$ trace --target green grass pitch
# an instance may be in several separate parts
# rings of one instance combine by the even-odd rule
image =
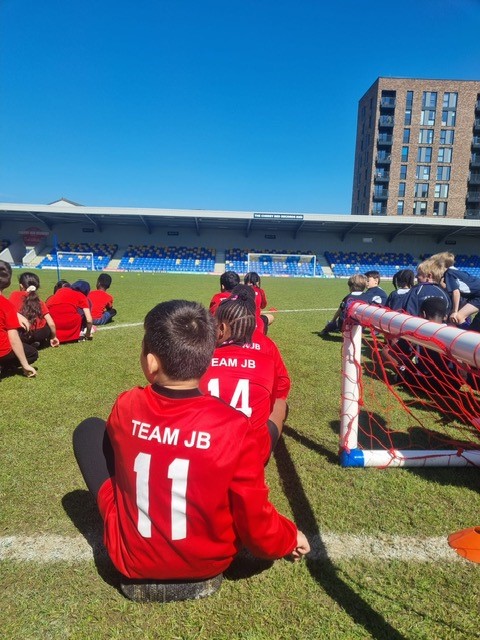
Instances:
[[[91,639],[130,638],[271,640],[276,639],[466,639],[479,638],[480,566],[431,550],[432,541],[444,540],[449,533],[480,523],[479,469],[341,469],[337,458],[340,396],[340,339],[323,340],[318,334],[346,292],[346,281],[269,279],[263,281],[270,306],[279,310],[269,335],[278,343],[291,375],[290,415],[284,437],[266,471],[272,499],[281,512],[293,518],[313,542],[312,557],[294,565],[283,560],[249,578],[225,580],[219,593],[206,600],[163,605],[141,605],[127,601],[112,584],[116,576],[99,552],[75,555],[75,545],[99,539],[99,518],[78,472],[71,448],[71,432],[82,419],[91,415],[106,417],[119,391],[144,383],[138,361],[145,313],[159,301],[180,297],[207,303],[218,288],[218,277],[179,275],[113,273],[112,291],[118,313],[112,329],[100,329],[91,342],[67,345],[40,353],[36,380],[17,376],[1,378],[0,465],[0,637],[8,639]],[[56,280],[56,272],[40,271],[42,298],[48,297]],[[402,554],[382,556],[376,544],[387,549],[401,541]],[[96,274],[62,272],[62,278],[96,280]],[[23,541],[24,557],[17,554],[19,540]]]

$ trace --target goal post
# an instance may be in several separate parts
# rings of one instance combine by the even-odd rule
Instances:
[[[67,251],[57,250],[56,257],[57,255],[57,264],[54,268],[74,270],[82,270],[95,271],[94,253],[90,252],[85,252]]]
[[[317,274],[317,263],[316,256],[311,254],[286,254],[264,253],[247,253],[247,272],[255,271],[261,276],[286,277],[315,277]]]
[[[480,333],[464,330],[360,302],[354,302],[349,306],[343,332],[340,431],[340,463],[346,467],[480,466]],[[386,370],[382,356],[385,346],[401,342],[412,348],[412,353],[420,353],[427,359],[432,352],[440,355],[431,359],[431,367],[423,377],[423,381],[406,383],[409,378],[404,374],[398,387],[398,373],[389,374]],[[415,440],[426,443],[425,448],[415,448]],[[397,371],[401,373],[402,365],[400,360]],[[453,372],[459,370],[457,379]],[[435,447],[427,448],[434,441]]]

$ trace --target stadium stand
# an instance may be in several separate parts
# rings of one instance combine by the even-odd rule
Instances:
[[[83,254],[88,253],[93,253],[94,267],[95,270],[102,270],[106,268],[114,255],[118,248],[118,244],[101,244],[77,243],[63,242],[58,244],[58,249],[53,248],[38,265],[38,269],[47,268],[52,268],[57,266],[57,251],[58,253],[58,263],[61,268],[68,269],[87,269],[91,270],[91,265],[88,258]]]
[[[129,245],[118,266],[118,270],[133,271],[209,273],[213,272],[215,268],[216,253],[214,249],[199,247],[192,248],[184,247],[157,247],[153,245],[148,245],[137,246]]]
[[[0,251],[2,251],[7,248],[11,244],[10,240],[6,239],[2,239],[1,241],[0,239]]]
[[[417,262],[410,253],[396,253],[388,252],[384,254],[368,252],[330,252],[326,251],[324,255],[332,270],[334,277],[346,277],[367,271],[376,270],[384,277],[391,277],[400,269],[410,269],[415,270]]]

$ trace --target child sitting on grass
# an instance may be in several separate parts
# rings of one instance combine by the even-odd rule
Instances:
[[[88,298],[91,303],[91,310],[93,325],[104,325],[112,321],[117,312],[113,307],[114,300],[112,296],[107,292],[111,285],[112,279],[110,275],[102,272],[98,277],[95,290],[89,292]]]
[[[4,297],[3,291],[11,285],[12,271],[10,264],[0,259],[0,371],[7,369],[13,369],[21,366],[25,376],[32,377],[36,376],[37,371],[30,365],[38,359],[38,352],[32,345],[24,345],[20,339],[18,331],[21,327],[17,317],[17,313],[11,302]]]
[[[26,317],[30,325],[29,330],[21,330],[20,335],[22,342],[32,344],[37,348],[48,346],[56,347],[60,344],[56,334],[56,327],[46,305],[39,297],[37,292],[40,287],[40,280],[36,273],[28,272],[23,272],[19,278],[20,291],[13,291],[10,295],[9,300],[14,306],[17,312]]]
[[[210,302],[209,310],[212,315],[215,315],[217,309],[220,303],[230,297],[233,288],[240,283],[240,277],[235,271],[225,271],[220,277],[220,291],[213,296]]]
[[[174,300],[156,305],[146,316],[141,354],[141,366],[149,386],[130,389],[119,396],[106,423],[98,418],[87,419],[78,426],[73,435],[74,452],[87,486],[96,499],[104,524],[104,542],[111,560],[122,575],[121,589],[127,597],[137,600],[178,600],[206,596],[219,587],[222,573],[230,564],[242,543],[255,555],[269,560],[291,555],[296,560],[309,551],[308,541],[292,522],[279,514],[268,500],[268,491],[254,433],[246,416],[216,398],[200,393],[198,383],[210,363],[216,339],[215,321],[205,308],[194,302]]]
[[[350,300],[356,299],[360,300],[362,299],[362,295],[366,287],[367,279],[363,274],[357,274],[350,277],[347,283],[349,290],[349,294],[343,298],[333,318],[327,324],[320,333],[320,335],[327,335],[331,332],[338,332],[342,330],[343,323],[345,316],[345,311],[347,304]]]

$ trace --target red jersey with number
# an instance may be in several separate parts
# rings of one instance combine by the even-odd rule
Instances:
[[[9,297],[10,302],[14,305],[16,311],[21,313],[21,311],[25,298],[29,295],[27,291],[22,291],[18,290],[11,293]],[[43,328],[47,324],[45,319],[45,315],[49,313],[47,306],[44,302],[40,300],[40,309],[41,315],[35,319],[35,321],[31,323],[31,330],[37,330]]]
[[[86,296],[80,292],[64,286],[48,299],[47,306],[56,326],[56,334],[58,339],[61,343],[79,340],[82,324],[83,315],[79,312],[84,309],[89,309],[89,304]]]
[[[216,312],[220,303],[227,299],[231,296],[231,291],[226,291],[224,292],[220,292],[214,295],[210,301],[209,310],[212,315],[215,315]]]
[[[91,303],[91,310],[92,318],[97,319],[101,318],[104,312],[108,309],[112,308],[114,300],[112,296],[107,292],[103,290],[93,290],[89,292],[88,298]]]
[[[264,346],[263,350],[259,342],[244,345],[230,344],[223,345],[215,349],[209,368],[200,381],[200,389],[204,392],[220,398],[250,418],[258,442],[259,450],[262,460],[266,461],[270,454],[271,443],[267,423],[277,396],[277,392],[279,384],[275,360]]]
[[[114,564],[123,575],[137,579],[203,579],[219,574],[229,566],[241,543],[245,544],[256,556],[273,559],[289,554],[295,548],[297,531],[293,523],[279,514],[268,500],[268,490],[265,484],[263,466],[249,422],[244,416],[216,398],[201,394],[199,390],[175,391],[154,385],[130,390],[119,396],[107,421],[107,431],[113,446],[115,461],[115,476],[103,484],[98,495],[98,503],[104,522],[104,543]]]
[[[18,320],[17,313],[12,303],[0,294],[0,358],[11,352],[12,348],[8,336],[8,331],[15,329],[17,330],[21,328]]]

